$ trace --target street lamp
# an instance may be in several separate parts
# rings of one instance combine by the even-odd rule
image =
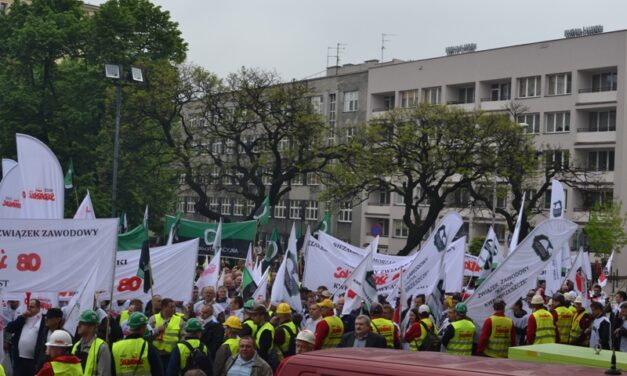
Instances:
[[[115,108],[115,127],[114,144],[113,165],[112,188],[111,217],[113,218],[117,217],[116,211],[117,189],[118,162],[119,156],[119,139],[121,111],[122,87],[125,81],[123,67],[118,64],[105,64],[105,76],[106,78],[115,80],[116,91]],[[140,68],[132,67],[131,66],[130,75],[125,79],[131,82],[140,83],[144,82],[143,72]]]

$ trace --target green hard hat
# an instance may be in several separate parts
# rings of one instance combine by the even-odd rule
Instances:
[[[146,316],[142,313],[140,312],[133,312],[129,318],[128,323],[128,324],[131,329],[135,329],[148,324],[148,320]]]
[[[455,311],[456,312],[462,314],[466,314],[467,310],[467,307],[465,303],[460,303],[462,302],[458,303],[457,303],[454,309]]]
[[[202,331],[202,326],[199,320],[195,318],[191,318],[186,322],[185,327],[185,331],[191,333],[191,332],[195,332]]]
[[[81,313],[81,314],[79,318],[79,323],[92,324],[99,324],[99,321],[97,313],[93,310],[86,310]]]
[[[244,307],[245,310],[252,310],[254,308],[255,302],[253,299],[249,299],[249,300],[245,302]]]

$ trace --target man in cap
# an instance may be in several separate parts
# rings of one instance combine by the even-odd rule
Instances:
[[[48,341],[46,344],[47,349],[46,352],[49,357],[49,362],[46,362],[36,375],[37,376],[51,376],[55,375],[74,376],[83,376],[83,371],[81,367],[81,360],[77,357],[69,354],[69,350],[72,346],[72,339],[69,333],[63,330],[55,330],[50,336]]]
[[[530,306],[533,310],[529,318],[527,329],[527,344],[533,344],[554,343],[559,342],[559,334],[556,329],[555,320],[553,316],[546,310],[544,304],[545,304],[544,299],[541,295],[537,294],[531,299]]]
[[[586,332],[589,336],[589,346],[594,349],[598,347],[608,350],[610,349],[610,335],[611,331],[609,319],[604,315],[604,307],[599,301],[593,301],[590,305],[593,319],[592,323]]]
[[[476,329],[474,323],[466,316],[467,308],[464,303],[457,303],[454,308],[455,316],[455,321],[450,324],[442,338],[442,344],[446,349],[449,354],[456,355],[464,355],[468,356],[472,355],[473,339]]]
[[[256,302],[252,299],[250,299],[244,303],[244,309],[243,314],[242,329],[240,335],[245,336],[249,335],[255,338],[257,331],[258,327],[257,326],[252,319],[251,313]]]
[[[555,293],[552,299],[554,307],[555,307],[551,312],[552,315],[556,324],[556,328],[559,336],[559,343],[565,344],[569,344],[570,331],[572,324],[574,313],[568,308],[566,303],[565,296],[560,293]]]
[[[258,354],[262,359],[270,364],[270,356],[274,350],[274,338],[275,330],[271,323],[268,320],[268,316],[266,307],[259,303],[255,303],[252,309],[247,311],[247,312],[251,317],[253,321],[258,328],[255,338],[255,343],[258,350]]]
[[[47,360],[45,343],[49,337],[54,331],[63,329],[63,311],[60,309],[55,307],[49,309],[44,316],[45,331],[43,337],[41,335],[41,331],[37,342],[37,346],[40,351],[38,351],[39,355],[36,359],[36,369],[39,370]]]
[[[236,316],[229,316],[224,323],[224,331],[226,340],[224,342],[218,349],[215,356],[213,371],[214,375],[219,375],[221,374],[228,359],[232,356],[237,356],[239,349],[239,344],[240,340],[239,335],[242,329],[242,324],[240,319]]]
[[[333,302],[329,299],[325,299],[317,304],[321,311],[322,319],[317,325],[315,331],[316,342],[314,348],[315,349],[325,349],[338,347],[344,333],[344,328],[342,320],[334,315],[334,307]]]
[[[477,349],[478,354],[496,358],[507,358],[509,346],[516,346],[516,334],[512,319],[504,315],[506,304],[502,299],[496,299],[493,304],[494,313],[484,321]]]
[[[296,337],[295,344],[295,354],[300,354],[308,352],[313,351],[314,346],[315,342],[315,337],[314,333],[309,330],[305,329],[305,330],[300,331]],[[289,357],[285,357],[276,369],[275,374],[277,375],[281,373],[281,369],[284,365]]]
[[[292,311],[290,307],[287,303],[280,303],[277,307],[276,313],[278,318],[278,325],[275,331],[274,344],[278,350],[278,354],[279,360],[294,354],[295,350],[294,343],[295,345],[295,338],[298,333],[298,329],[292,320]]]
[[[591,317],[583,306],[583,300],[581,296],[577,296],[574,302],[574,306],[576,310],[571,327],[569,338],[569,343],[573,345],[588,347],[588,336],[585,329],[588,329],[591,323]]]
[[[202,358],[206,364],[198,365],[200,369],[208,375],[212,375],[213,366],[207,348],[200,340],[202,332],[202,326],[199,320],[193,317],[186,322],[184,329],[187,334],[186,339],[178,343],[172,352],[166,372],[166,376],[176,376],[183,375],[189,360],[195,350],[198,349],[206,356]]]
[[[378,333],[386,339],[386,343],[388,348],[393,348],[400,349],[401,347],[399,334],[398,330],[395,326],[393,321],[383,317],[383,305],[376,303],[372,305],[371,312],[371,324],[374,332]]]
[[[148,341],[144,337],[146,333],[148,321],[147,317],[143,314],[139,312],[133,312],[129,318],[129,325],[131,332],[126,338],[113,344],[112,352],[114,363],[113,375],[119,375],[134,374],[137,376],[151,375],[152,376],[160,376],[164,375],[163,365],[158,350]]]
[[[259,376],[272,376],[272,368],[259,355],[256,350],[255,341],[251,336],[244,336],[240,339],[240,343],[238,355],[230,357],[225,366],[222,376],[238,376],[242,375]]]
[[[106,376],[111,375],[111,355],[108,344],[97,336],[99,321],[97,313],[92,310],[86,310],[79,316],[79,323],[77,328],[77,332],[80,337],[79,341],[72,347],[72,355],[76,356],[80,359],[84,375],[91,375]]]

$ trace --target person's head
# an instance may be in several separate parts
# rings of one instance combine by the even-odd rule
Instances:
[[[172,299],[168,298],[164,298],[161,303],[161,314],[165,317],[171,317],[176,311],[176,305],[174,301]]]
[[[207,286],[203,288],[202,293],[203,300],[207,303],[213,302],[213,299],[214,301],[216,295],[215,288],[211,286]]]
[[[365,315],[359,315],[355,320],[355,333],[358,337],[362,337],[369,333],[371,329],[371,321],[369,317]]]
[[[282,324],[291,321],[292,317],[292,311],[290,306],[286,303],[280,303],[277,307],[276,312],[280,324]]]
[[[266,321],[267,315],[267,311],[266,307],[262,304],[258,303],[255,303],[252,309],[248,311],[249,314],[252,320],[255,324],[259,326],[264,324]]]
[[[544,308],[544,304],[545,304],[544,298],[540,295],[536,294],[531,299],[530,303],[530,307],[535,310],[542,309]]]
[[[241,296],[234,296],[229,303],[229,308],[231,313],[232,313],[242,308],[244,304],[243,299]]]
[[[201,311],[201,318],[204,320],[206,320],[212,316],[213,316],[214,312],[213,305],[211,304],[206,304],[202,306]]]
[[[331,314],[333,314],[333,307],[334,309],[333,302],[329,299],[325,299],[318,303],[318,305],[320,309],[321,315],[325,317]]]
[[[192,291],[192,296],[191,300],[192,302],[196,302],[198,300],[199,296],[199,291],[198,287],[194,285]]]
[[[317,303],[316,303],[309,305],[309,316],[314,320],[316,320],[320,318],[321,316],[321,312],[320,308]]]
[[[189,369],[191,370],[186,371],[183,376],[207,376],[207,374],[201,370],[199,369]]]
[[[563,295],[564,294],[570,291],[569,287],[567,283],[563,283],[561,286],[560,291]]]
[[[454,308],[455,314],[455,319],[457,320],[461,320],[466,318],[467,308],[465,304],[466,303],[457,303]]]
[[[536,293],[534,289],[530,289],[532,290],[529,290],[526,296],[526,300],[529,305],[531,304],[532,297],[533,298],[536,294]]]
[[[28,305],[28,310],[29,314],[34,315],[38,314],[40,312],[41,306],[40,301],[37,299],[30,299]]]
[[[382,305],[377,303],[373,303],[370,309],[370,314],[372,318],[381,318],[383,315],[383,309]]]
[[[459,303],[460,303],[462,299],[461,298],[461,294],[457,293],[453,293],[451,297],[452,306],[454,307]]]
[[[418,294],[414,299],[414,305],[415,307],[419,307],[424,304],[425,304],[426,300],[425,299],[425,295],[423,294]]]
[[[618,291],[615,295],[615,300],[616,304],[620,304],[626,301],[627,301],[627,294],[626,292],[621,290],[622,291]]]
[[[418,308],[414,308],[411,308],[408,314],[409,314],[409,321],[413,323],[413,322],[417,322],[420,320],[420,316]]]
[[[77,329],[78,334],[82,337],[87,338],[91,338],[95,336],[97,332],[100,321],[96,312],[92,310],[86,310],[81,313],[79,319],[79,323]]]
[[[133,312],[128,319],[128,323],[131,333],[138,334],[143,336],[146,330],[148,322],[148,318],[144,314],[140,312]]]
[[[129,313],[136,312],[142,312],[143,310],[143,304],[141,300],[139,299],[132,299],[129,303],[128,311]]]
[[[9,299],[8,304],[10,308],[10,309],[15,310],[19,307],[20,303],[20,301],[16,300],[10,300]]]
[[[384,304],[383,307],[383,317],[388,320],[393,320],[394,310],[390,304]]]
[[[590,308],[591,312],[594,317],[600,317],[603,313],[603,308],[604,308],[602,304],[598,302],[591,302],[590,304]]]
[[[315,342],[315,337],[314,333],[309,330],[305,329],[305,330],[300,331],[296,337],[295,343],[296,353],[297,354],[305,353],[313,350]]]
[[[417,308],[418,317],[422,319],[423,318],[428,318],[430,314],[430,308],[428,305],[424,304]]]
[[[241,332],[242,328],[242,324],[240,319],[236,316],[229,316],[225,321],[223,325],[225,330],[225,336],[229,338],[233,338],[237,336]]]
[[[623,319],[627,318],[627,302],[622,302],[624,303],[621,303],[619,307],[620,307],[620,315]]]
[[[242,282],[242,278],[241,274],[235,277],[234,285],[236,288],[240,287]]]
[[[506,304],[503,299],[495,299],[495,301],[493,303],[493,307],[494,311],[501,312],[505,310]]]
[[[69,333],[64,330],[55,330],[50,336],[49,340],[46,343],[46,354],[52,359],[67,354],[72,346],[72,339]]]
[[[233,279],[230,275],[226,276],[225,277],[224,281],[224,285],[227,289],[231,289],[234,288],[234,284]]]
[[[220,286],[217,291],[217,299],[223,301],[227,299],[228,290],[227,289],[225,286]]]
[[[244,336],[240,338],[239,349],[239,356],[242,360],[247,361],[251,360],[255,355],[256,348],[255,347],[255,340],[250,336]]]
[[[537,287],[538,289],[542,288],[540,289],[546,289],[546,280],[538,280]]]
[[[339,315],[342,311],[344,306],[345,300],[345,298],[344,297],[339,297],[335,303],[335,307]]]
[[[455,321],[456,315],[455,316],[455,311],[453,307],[449,307],[447,310],[447,316],[450,322]]]
[[[63,317],[63,312],[58,308],[50,308],[47,312],[45,316],[45,324],[49,331],[53,331],[61,328]]]
[[[596,284],[593,287],[593,296],[597,297],[602,295],[602,289],[600,285]]]
[[[577,311],[577,312],[581,312],[585,309],[583,306],[583,300],[581,296],[577,296],[574,301],[574,303],[573,303]]]
[[[152,311],[156,313],[160,311],[161,310],[161,306],[162,300],[161,296],[157,294],[154,294],[151,300],[152,307]]]
[[[203,330],[201,322],[198,319],[194,318],[190,318],[185,324],[184,330],[188,335],[189,337],[194,338],[200,338]]]
[[[555,293],[552,298],[553,302],[553,303],[555,307],[564,306],[566,301],[564,295],[560,293]]]
[[[518,299],[513,305],[512,307],[512,311],[516,313],[520,313],[523,309],[523,306],[522,299]]]

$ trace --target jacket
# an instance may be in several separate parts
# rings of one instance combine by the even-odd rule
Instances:
[[[272,368],[260,357],[256,353],[255,355],[254,362],[250,376],[273,376]],[[214,375],[217,376],[225,376],[228,374],[228,370],[232,367],[237,357],[238,356],[231,356],[227,361],[221,375]]]
[[[201,342],[206,345],[210,354],[211,359],[214,360],[218,349],[224,341],[224,329],[222,325],[218,322],[213,321],[209,321],[204,324],[202,333],[201,338]]]
[[[35,348],[34,357],[36,364],[35,370],[39,370],[47,360],[47,355],[45,354],[46,348],[45,344],[47,340],[47,332],[48,330],[45,324],[45,315],[42,315]],[[13,322],[8,323],[5,330],[14,335],[11,339],[11,357],[14,362],[19,356],[19,352],[18,345],[26,319],[23,315],[19,315]]]
[[[366,340],[365,347],[382,348],[386,348],[387,344],[386,339],[382,336],[376,333],[371,332],[367,334]],[[351,332],[343,335],[339,345],[340,348],[345,347],[353,347],[356,337],[355,332]]]

